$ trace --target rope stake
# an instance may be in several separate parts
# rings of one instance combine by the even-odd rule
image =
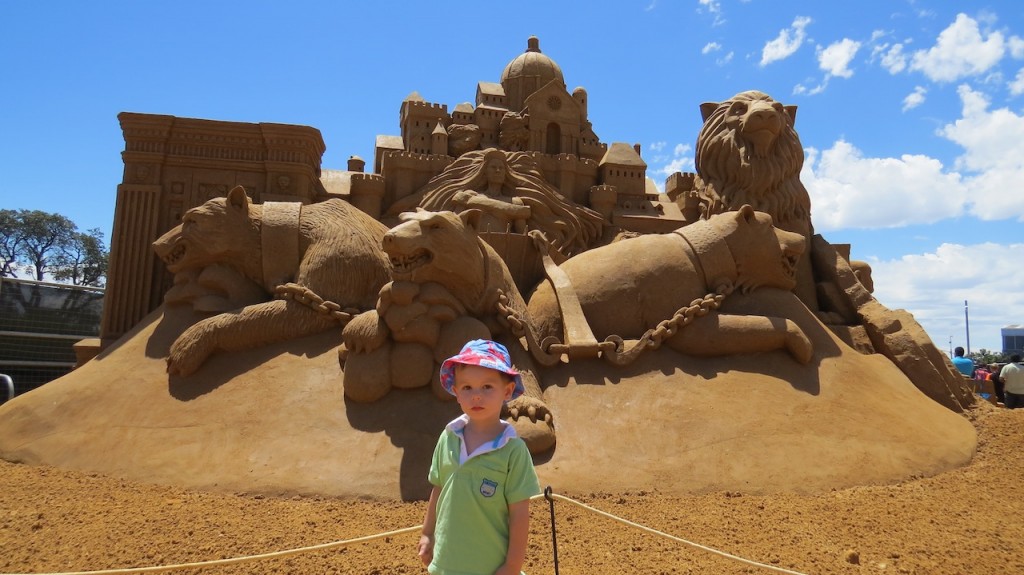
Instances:
[[[549,502],[553,557],[554,569],[555,575],[559,575],[559,567],[557,547],[557,541],[555,515],[554,499],[552,496],[552,488],[550,485],[545,488],[543,493],[545,498]]]

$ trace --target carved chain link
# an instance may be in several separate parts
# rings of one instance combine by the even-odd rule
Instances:
[[[730,283],[719,285],[714,293],[709,293],[699,300],[695,300],[688,306],[677,310],[670,319],[664,320],[651,330],[646,331],[640,342],[647,342],[645,346],[656,350],[664,340],[674,335],[679,329],[691,323],[696,319],[719,309],[726,296],[732,293],[734,286]]]
[[[656,327],[646,331],[640,339],[630,349],[624,349],[622,337],[613,334],[600,344],[602,355],[609,362],[618,365],[627,365],[638,357],[641,352],[647,349],[657,349],[667,339],[675,335],[679,329],[688,325],[696,319],[720,308],[725,298],[733,292],[736,287],[731,283],[723,283],[716,288],[715,292],[706,294],[703,298],[693,300],[689,305],[676,311],[671,318],[661,321]],[[497,306],[499,320],[517,337],[526,336],[528,327],[516,311],[508,307],[509,299],[503,294],[499,294]],[[539,345],[544,349],[536,350],[543,354],[560,354],[568,351],[568,346],[549,337]]]
[[[355,308],[343,308],[337,303],[325,300],[310,289],[295,283],[286,283],[275,287],[274,296],[279,299],[289,299],[302,304],[321,314],[326,315],[344,325],[348,322],[361,311]]]

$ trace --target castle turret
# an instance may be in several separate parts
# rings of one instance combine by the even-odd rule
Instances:
[[[579,104],[580,112],[580,122],[585,125],[588,124],[587,97],[587,91],[582,87],[576,87],[572,93],[572,98]]]
[[[434,155],[447,155],[448,149],[448,134],[442,123],[438,122],[431,135],[431,149],[430,153]]]

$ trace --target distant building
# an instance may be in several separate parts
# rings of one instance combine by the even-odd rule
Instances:
[[[1001,329],[1002,343],[1002,352],[1005,354],[1024,353],[1024,325],[1015,324],[1006,326]]]

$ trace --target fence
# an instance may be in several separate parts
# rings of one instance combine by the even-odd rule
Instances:
[[[98,336],[102,310],[104,290],[99,288],[50,283],[10,278],[0,278],[0,372],[13,379],[15,395],[20,394],[40,386],[71,371],[76,363],[76,357],[72,346],[80,340]],[[0,394],[0,402],[7,399],[7,394]]]

